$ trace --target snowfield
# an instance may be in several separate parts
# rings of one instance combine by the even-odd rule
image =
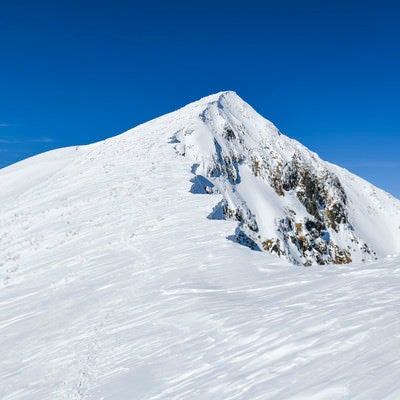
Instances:
[[[221,94],[207,98],[113,138],[92,145],[55,150],[21,162],[0,171],[0,400],[204,400],[262,399],[333,400],[400,399],[400,244],[399,201],[339,168],[335,168],[351,198],[357,227],[363,235],[379,245],[380,259],[371,262],[307,267],[293,265],[284,257],[250,249],[235,242],[236,220],[218,219],[218,205],[225,193],[197,194],[193,156],[189,151],[199,145],[186,141],[185,156],[179,153],[183,128],[202,127],[198,114]],[[375,194],[364,209],[360,183]],[[371,214],[383,222],[372,232],[367,228]]]

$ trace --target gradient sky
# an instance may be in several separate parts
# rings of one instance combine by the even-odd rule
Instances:
[[[400,198],[400,98],[400,3],[392,1],[277,1],[146,1],[12,1],[0,4],[0,167],[52,148],[95,142],[122,132],[140,123],[174,110],[192,101],[221,90],[234,90],[264,116],[274,122],[282,132],[300,141],[325,159],[347,168]]]

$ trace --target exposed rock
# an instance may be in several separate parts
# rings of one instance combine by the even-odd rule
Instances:
[[[339,178],[328,165],[298,143],[285,137],[274,127],[257,125],[256,132],[266,129],[265,137],[248,128],[246,124],[239,122],[240,118],[232,117],[229,113],[225,114],[223,103],[218,103],[215,109],[210,108],[201,113],[200,117],[212,134],[213,143],[207,144],[207,148],[211,148],[211,157],[201,160],[202,167],[194,172],[198,176],[202,175],[201,179],[192,181],[198,185],[192,190],[200,188],[204,193],[218,193],[223,195],[222,215],[227,219],[237,220],[239,232],[235,236],[237,241],[251,248],[256,248],[282,256],[286,256],[292,263],[306,265],[336,263],[340,264],[352,262],[352,252],[362,256],[364,260],[376,257],[373,251],[355,232],[349,218],[347,195]],[[239,194],[241,186],[244,169],[256,178],[253,185],[242,187],[271,187],[279,199],[273,200],[271,204],[290,204],[282,213],[283,207],[276,207],[277,215],[273,222],[269,216],[269,228],[264,232],[265,217],[256,209],[264,209],[253,202],[251,208],[246,202],[247,194]],[[257,195],[257,201],[262,203],[262,196],[271,192],[260,189]],[[177,133],[175,142],[180,144],[180,138],[193,137]],[[271,224],[274,224],[275,235],[271,235]],[[350,245],[350,249],[343,248],[343,243]],[[339,236],[345,240],[338,240]]]

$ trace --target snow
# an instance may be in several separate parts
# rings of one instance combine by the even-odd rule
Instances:
[[[349,219],[349,225],[341,227],[337,233],[333,228],[328,229],[328,234],[341,248],[350,250],[353,261],[366,260],[400,253],[400,202],[388,194],[345,170],[320,159],[318,155],[312,152],[298,142],[284,135],[270,122],[265,119],[233,92],[223,92],[192,104],[169,116],[176,118],[172,121],[162,120],[170,126],[178,153],[190,158],[198,165],[194,174],[209,178],[217,191],[222,195],[231,210],[241,209],[246,214],[243,218],[254,224],[248,215],[252,215],[258,227],[255,234],[243,227],[248,235],[262,248],[262,241],[277,237],[277,221],[282,220],[292,211],[295,216],[295,222],[304,224],[305,220],[313,218],[292,192],[286,192],[285,196],[279,196],[271,186],[271,173],[279,171],[296,156],[300,163],[321,177],[328,171],[338,177],[348,199],[348,204],[345,204]],[[340,201],[340,188],[330,185],[328,189],[333,202]],[[254,160],[258,160],[261,172],[256,177],[254,173]],[[300,260],[298,250],[293,250],[289,258]],[[232,169],[227,173],[220,173],[221,166]],[[372,252],[367,255],[363,249],[364,242]],[[226,137],[227,129],[231,130],[230,137]],[[243,162],[235,162],[235,158],[242,158]],[[217,173],[211,173],[217,169]]]
[[[400,261],[396,227],[398,200],[335,166],[349,193],[357,227],[370,239],[371,235],[365,222],[370,216],[390,227],[371,236],[382,255],[376,262],[303,268],[289,264],[286,259],[246,248],[229,239],[235,231],[237,221],[209,219],[209,215],[225,193],[203,195],[191,193],[194,162],[204,171],[213,145],[207,126],[199,117],[210,104],[227,95],[243,115],[274,132],[273,125],[254,115],[252,109],[232,93],[214,95],[113,138],[92,145],[53,151],[0,170],[0,351],[0,399],[5,400],[247,399],[400,399],[398,375],[400,355]],[[255,187],[258,178],[241,171],[243,187],[236,188],[242,198],[254,187],[254,196],[259,196],[266,187]],[[361,206],[364,190],[370,193],[367,210]],[[286,140],[273,136],[280,144]],[[238,118],[231,108],[231,118]]]
[[[368,241],[373,243],[374,248],[378,255],[382,256],[400,253],[400,202],[389,194],[377,188],[368,182],[354,175],[343,169],[336,166],[332,166],[343,183],[344,187],[350,198],[350,210],[353,217],[352,223],[355,229]]]

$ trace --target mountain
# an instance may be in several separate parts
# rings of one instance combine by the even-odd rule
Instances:
[[[0,398],[6,400],[102,399],[107,400],[144,399],[343,399],[399,398],[398,370],[400,327],[397,316],[400,281],[400,201],[343,169],[326,162],[294,140],[288,138],[231,91],[215,94],[100,143],[50,151],[0,170],[0,353]],[[299,268],[292,265],[320,265],[312,268]]]
[[[196,193],[215,193],[222,196],[217,215],[238,220],[239,225],[236,234],[236,240],[254,249],[268,251],[288,258],[292,263],[305,265],[334,263],[338,264],[376,259],[377,257],[400,251],[400,202],[396,199],[343,169],[327,163],[296,141],[285,136],[271,123],[263,118],[233,92],[226,92],[207,98],[184,109],[180,112],[194,115],[190,122],[174,127],[175,132],[172,136],[177,152],[190,158],[194,163],[192,167],[194,185],[192,191]]]
[[[153,141],[175,149],[177,155],[183,156],[185,160],[177,160],[169,153],[172,162],[179,164],[190,162],[192,193],[214,194],[215,206],[208,218],[236,220],[238,225],[232,237],[235,241],[256,250],[267,251],[286,258],[294,264],[308,265],[317,264],[340,264],[355,261],[368,261],[400,252],[400,202],[388,194],[345,170],[323,161],[315,154],[296,141],[282,134],[271,122],[267,121],[233,92],[223,92],[205,98],[188,106],[129,131],[122,135],[94,145],[63,150],[41,156],[43,161],[36,163],[37,158],[15,166],[33,176],[33,183],[63,166],[62,171],[69,171],[79,177],[89,171],[98,180],[99,174],[95,172],[101,166],[105,172],[112,173],[116,164],[121,163],[127,152],[135,151],[136,144],[128,145],[138,140],[154,145]],[[119,155],[110,152],[119,147]],[[4,170],[8,176],[12,168]],[[10,188],[17,189],[14,183]],[[37,168],[46,170],[37,172]]]

